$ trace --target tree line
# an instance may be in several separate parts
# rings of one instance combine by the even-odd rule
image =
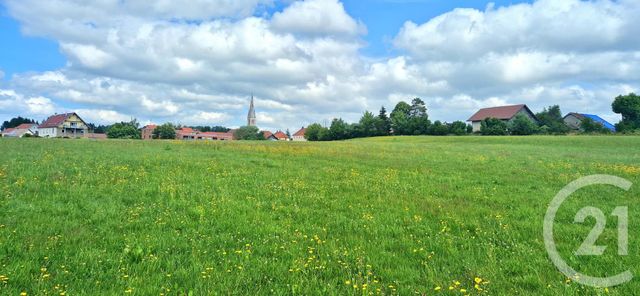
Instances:
[[[325,127],[317,123],[312,124],[308,126],[304,136],[311,141],[327,141],[342,140],[354,138],[396,135],[463,135],[471,133],[471,126],[461,121],[457,121],[450,123],[442,122],[438,120],[432,123],[429,118],[426,105],[422,99],[418,98],[414,98],[409,105],[407,102],[402,101],[398,103],[388,116],[384,105],[380,110],[377,116],[367,110],[357,123],[346,123],[343,119],[339,118],[333,119],[329,127]]]

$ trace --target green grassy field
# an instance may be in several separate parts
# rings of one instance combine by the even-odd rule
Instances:
[[[640,289],[640,278],[610,289],[583,287],[559,272],[547,257],[542,236],[542,222],[549,202],[562,187],[579,177],[594,174],[613,174],[637,183],[629,192],[601,186],[582,190],[562,207],[556,222],[556,241],[565,259],[578,271],[600,277],[628,269],[640,274],[640,202],[640,137],[580,137],[394,137],[328,143],[218,142],[214,143],[21,139],[0,139],[0,295],[162,295],[238,294],[243,295],[423,295],[507,295],[526,294],[549,295],[629,295]],[[611,217],[598,244],[609,246],[602,257],[580,257],[572,255],[593,227],[592,219],[583,224],[573,223],[574,214],[585,205],[599,206],[607,215],[618,205],[629,205],[629,256],[618,256],[616,219]]]

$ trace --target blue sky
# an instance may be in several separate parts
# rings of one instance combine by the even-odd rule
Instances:
[[[13,73],[17,73],[29,71],[41,71],[57,69],[64,66],[65,60],[64,56],[60,54],[56,41],[33,37],[28,37],[21,33],[20,24],[14,19],[9,16],[3,4],[0,8],[0,39],[3,46],[0,46],[0,68],[5,74],[5,80],[8,80]]]
[[[338,118],[356,122],[365,110],[376,112],[383,105],[390,111],[398,102],[420,97],[426,102],[432,120],[465,120],[479,108],[524,103],[536,111],[558,103],[564,112],[594,113],[614,122],[620,119],[610,107],[613,97],[640,89],[640,30],[636,19],[640,12],[640,2],[633,0],[582,1],[578,0],[494,1],[466,0],[280,0],[273,6],[263,6],[268,0],[201,1],[192,0],[155,1],[0,0],[0,121],[18,115],[41,119],[55,112],[79,112],[89,121],[106,124],[135,117],[141,122],[239,126],[244,124],[249,96],[255,94],[259,126],[268,129],[290,129]]]

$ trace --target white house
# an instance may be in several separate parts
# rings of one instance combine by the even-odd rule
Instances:
[[[295,141],[307,141],[306,137],[305,139],[306,128],[302,127],[301,129],[294,134],[293,133],[292,140]]]
[[[58,137],[81,138],[88,134],[88,125],[75,113],[67,113],[65,114],[59,114],[51,116],[38,127],[38,135],[41,137],[51,137],[49,138]]]

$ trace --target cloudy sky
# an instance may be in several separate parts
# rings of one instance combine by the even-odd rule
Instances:
[[[382,105],[391,110],[398,101],[420,96],[426,101],[431,118],[447,121],[465,120],[479,108],[507,104],[527,103],[536,112],[549,105],[560,104],[564,112],[596,113],[612,121],[620,119],[609,110],[613,97],[640,89],[640,0],[546,0],[532,1],[346,0],[185,0],[0,0],[0,121],[22,114],[40,120],[53,113],[76,111],[87,121],[105,123],[136,118],[142,122],[239,126],[245,124],[249,97],[255,94],[259,126],[268,129],[296,129],[303,125],[339,117],[350,121],[357,120],[365,109],[376,113]]]

